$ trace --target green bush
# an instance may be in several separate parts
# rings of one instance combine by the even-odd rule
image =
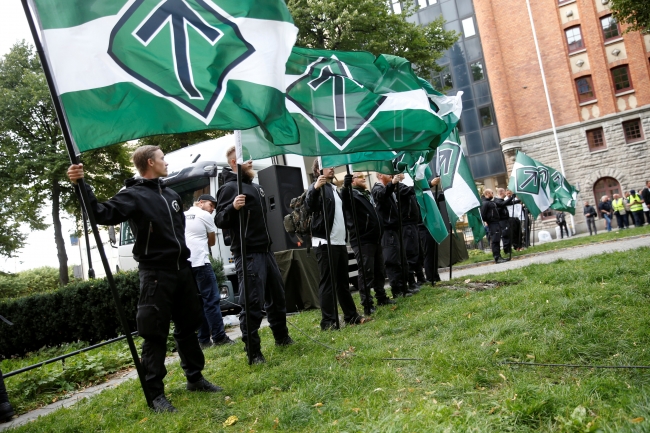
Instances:
[[[41,348],[79,341],[85,341],[92,344],[115,337],[123,333],[117,314],[109,286],[105,279],[97,279],[88,281],[76,282],[58,290],[0,302],[0,314],[13,322],[15,326],[0,326],[0,358],[24,354]],[[116,273],[115,278],[117,289],[132,331],[136,329],[135,319],[139,294],[139,280],[137,271]]]
[[[215,274],[216,278],[218,284],[222,284],[226,282],[227,278],[224,271],[223,262],[220,257],[216,259],[211,256],[209,256],[212,268]]]
[[[58,268],[50,267],[42,267],[13,274],[0,274],[0,299],[14,298],[52,291],[59,289],[59,272]],[[71,281],[75,281],[73,275],[69,272]]]

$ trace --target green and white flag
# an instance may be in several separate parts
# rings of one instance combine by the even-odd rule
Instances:
[[[263,134],[255,130],[242,131],[242,142],[254,160],[286,153],[308,156],[334,156],[352,153],[379,154],[369,156],[374,160],[385,160],[401,151],[420,151],[434,148],[448,129],[443,113],[438,113],[407,60],[396,56],[382,55],[377,57],[367,52],[341,52],[300,48],[295,47],[286,65],[287,108],[297,123],[300,133],[300,144],[277,147],[264,140]],[[456,116],[460,116],[462,92],[455,96],[446,98],[449,106],[457,108]],[[333,165],[343,165],[350,162],[346,157]]]
[[[549,170],[550,184],[551,194],[553,198],[553,201],[550,207],[555,210],[567,212],[575,216],[576,203],[578,190],[575,186],[571,185],[561,173],[547,166]]]
[[[549,171],[547,167],[535,160],[529,157],[522,152],[517,152],[516,159],[511,174],[508,188],[516,194],[518,198],[522,201],[533,216],[535,218],[550,207],[553,200],[551,196],[551,192],[549,182]]]
[[[458,140],[456,132],[452,141],[451,137],[436,149],[436,170],[440,177],[440,182],[445,194],[445,200],[450,218],[454,227],[457,219],[466,214],[468,219],[468,223],[472,230],[476,243],[485,236],[485,229],[480,212],[481,200],[468,164]]]
[[[298,34],[284,0],[28,0],[42,39],[44,50],[55,82],[56,92],[62,103],[77,150],[81,152],[148,135],[179,133],[210,129],[245,129],[261,126],[267,138],[277,144],[297,143],[299,139],[295,123],[285,108],[285,65]]]

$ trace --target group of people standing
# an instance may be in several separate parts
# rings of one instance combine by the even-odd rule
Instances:
[[[640,227],[644,225],[646,221],[650,225],[650,181],[647,181],[640,194],[635,190],[626,191],[622,196],[617,193],[613,194],[613,199],[606,195],[602,196],[598,207],[598,211],[586,201],[583,211],[586,219],[590,234],[597,234],[595,220],[598,215],[604,219],[606,223],[606,230],[611,232],[612,228],[611,220],[615,217],[619,229],[628,229],[632,223],[636,227]]]
[[[521,249],[521,217],[516,213],[515,205],[518,205],[521,214],[523,214],[522,206],[520,200],[510,191],[503,188],[497,188],[495,196],[493,189],[485,189],[483,192],[481,210],[481,216],[486,224],[492,252],[495,263],[504,263],[511,260],[504,255],[510,255],[512,248]],[[503,244],[503,248],[504,256],[501,255],[501,244]]]

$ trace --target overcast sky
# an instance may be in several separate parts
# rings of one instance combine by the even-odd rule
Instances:
[[[15,272],[36,267],[47,266],[59,267],[54,240],[54,232],[51,226],[46,230],[31,233],[27,227],[24,228],[25,233],[29,233],[27,246],[18,253],[16,258],[8,258],[0,256],[0,270],[7,272]],[[2,0],[3,6],[0,16],[0,56],[4,56],[16,42],[24,40],[33,45],[33,41],[20,0]],[[75,228],[71,219],[62,220],[64,239],[66,243],[69,265],[80,263],[78,247],[70,247],[70,232]],[[47,215],[46,221],[51,224],[51,208],[48,203],[43,206],[44,215]]]

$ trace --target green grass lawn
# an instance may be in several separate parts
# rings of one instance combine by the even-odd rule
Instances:
[[[512,256],[514,257],[531,254],[567,248],[620,239],[633,236],[637,236],[650,234],[650,225],[646,225],[638,228],[633,227],[622,231],[615,230],[611,232],[602,231],[598,235],[582,237],[573,237],[568,239],[540,244],[536,245],[519,252],[513,251]],[[469,250],[470,258],[453,266],[459,266],[487,261],[493,261],[492,253],[487,253],[481,250]]]
[[[170,365],[166,393],[180,413],[157,415],[148,410],[136,380],[15,430],[22,432],[152,431],[157,432],[409,432],[650,431],[650,370],[616,370],[506,366],[502,361],[512,361],[610,365],[650,365],[650,333],[650,247],[632,251],[602,255],[578,261],[562,261],[484,276],[467,284],[457,279],[434,288],[424,287],[419,295],[400,300],[396,308],[381,307],[371,323],[326,333],[318,331],[319,311],[309,311],[288,319],[303,331],[326,345],[347,351],[343,354],[317,345],[290,327],[296,346],[275,348],[269,329],[261,331],[267,365],[248,367],[241,344],[207,350],[206,378],[224,387],[223,394],[195,394],[184,391],[185,380],[178,364]],[[475,283],[483,281],[499,282],[486,290]],[[223,423],[234,415],[238,422],[226,427]],[[418,358],[399,362],[385,358]]]

